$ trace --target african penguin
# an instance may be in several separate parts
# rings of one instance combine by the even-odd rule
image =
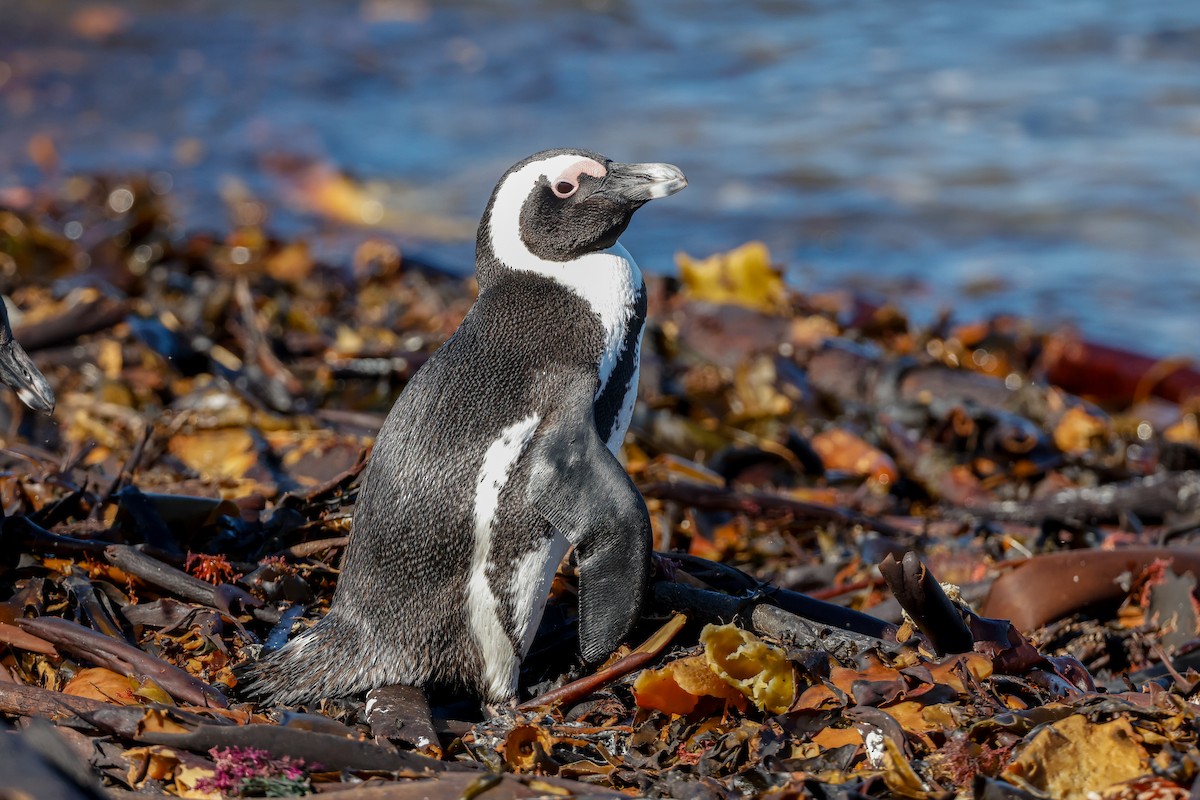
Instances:
[[[628,427],[635,401],[646,296],[642,274],[618,239],[639,207],[687,186],[678,168],[664,164],[622,164],[580,149],[536,153],[509,169],[494,190],[477,231],[478,298],[456,331],[407,384],[383,425],[365,473],[331,610],[314,626],[259,662],[251,672],[251,693],[287,704],[355,693],[388,684],[465,686],[493,704],[516,696],[519,666],[536,632],[556,569],[569,547],[574,545],[580,573],[580,641],[583,658],[593,663],[609,655],[638,619],[651,556],[650,521],[642,498],[615,457]]]
[[[22,402],[31,409],[46,414],[51,414],[55,407],[55,396],[48,382],[13,335],[4,301],[0,297],[0,381],[13,388]]]

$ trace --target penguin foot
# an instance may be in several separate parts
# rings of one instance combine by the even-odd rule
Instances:
[[[502,717],[511,717],[517,711],[518,703],[515,697],[504,701],[492,702],[483,702],[482,707],[483,713],[486,719],[494,719]]]

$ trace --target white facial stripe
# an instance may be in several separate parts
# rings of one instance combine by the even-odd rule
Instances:
[[[499,499],[512,468],[531,440],[541,418],[534,414],[505,427],[486,452],[479,472],[474,502],[474,542],[470,576],[467,588],[467,607],[471,630],[484,660],[484,683],[491,698],[508,697],[514,692],[517,675],[518,659],[499,616],[498,602],[487,575],[487,568],[491,559],[492,523],[499,504]]]
[[[600,319],[603,331],[603,352],[600,363],[600,385],[598,391],[602,391],[615,366],[623,346],[626,329],[634,314],[633,302],[643,285],[642,273],[625,248],[618,243],[608,250],[587,254],[569,262],[554,262],[539,258],[530,251],[520,236],[520,216],[523,205],[533,189],[543,177],[557,175],[580,162],[581,156],[568,154],[533,162],[508,176],[498,190],[489,222],[490,236],[494,255],[505,267],[543,275],[570,289],[587,302]]]
[[[561,172],[551,183],[552,185],[560,181],[565,181],[577,184],[581,175],[585,174],[599,178],[607,176],[607,170],[601,163],[589,158],[584,158],[576,161]]]

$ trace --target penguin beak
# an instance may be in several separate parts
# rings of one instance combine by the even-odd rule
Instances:
[[[625,164],[613,162],[607,165],[608,175],[604,184],[603,191],[627,203],[639,204],[674,194],[687,186],[687,180],[681,171],[673,165],[662,163]]]
[[[31,409],[46,414],[52,414],[56,402],[53,390],[19,343],[12,339],[0,345],[0,380],[14,389],[21,401]]]

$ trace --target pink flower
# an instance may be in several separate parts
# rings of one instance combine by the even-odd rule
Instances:
[[[268,751],[255,748],[229,747],[225,748],[213,748],[208,752],[214,761],[214,777],[197,780],[196,789],[206,792],[217,792],[230,797],[261,796],[269,788],[274,796],[285,794],[306,794],[311,788],[307,773],[320,768],[320,765],[284,756],[275,760]]]

